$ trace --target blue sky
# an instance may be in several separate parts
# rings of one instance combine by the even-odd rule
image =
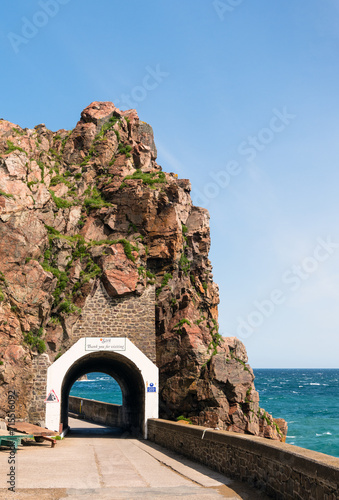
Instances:
[[[295,2],[280,0],[171,0],[123,0],[38,0],[4,2],[0,24],[2,75],[1,107],[0,116],[24,127],[44,123],[52,130],[74,127],[82,109],[95,100],[111,100],[124,109],[135,106],[141,119],[153,125],[158,151],[158,161],[164,169],[191,180],[193,202],[210,209],[212,246],[210,257],[214,268],[214,278],[220,288],[220,332],[226,336],[240,336],[247,348],[252,367],[338,367],[339,337],[339,287],[338,168],[339,6],[337,0],[299,0]]]

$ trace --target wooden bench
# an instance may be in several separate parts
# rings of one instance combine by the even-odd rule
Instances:
[[[52,448],[56,445],[56,440],[51,437],[56,435],[57,433],[48,429],[35,425],[25,422],[16,422],[13,424],[8,425],[8,429],[22,433],[26,433],[32,435],[36,442],[41,442],[45,440],[51,443]]]

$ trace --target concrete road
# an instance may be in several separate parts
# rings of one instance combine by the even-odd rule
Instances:
[[[220,500],[224,499],[263,500],[268,498],[262,493],[252,489],[241,483],[233,481],[200,465],[183,458],[176,454],[149,442],[131,438],[111,428],[88,423],[70,418],[71,432],[52,449],[49,444],[39,444],[20,447],[15,458],[15,493],[7,490],[7,475],[10,471],[8,462],[9,450],[4,448],[0,449],[0,498],[8,500],[22,499],[41,500],[74,499],[88,500],[96,499],[100,500],[121,499],[132,500],[136,499],[169,500],[182,499],[189,500]]]

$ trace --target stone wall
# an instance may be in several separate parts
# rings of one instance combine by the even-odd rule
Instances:
[[[43,354],[38,356],[36,355],[34,356],[32,361],[34,377],[33,382],[31,402],[29,412],[29,421],[32,423],[44,422],[45,418],[45,408],[46,404],[45,402],[46,396],[47,370],[51,363],[47,354]]]
[[[99,282],[99,286],[93,295],[88,297],[80,318],[74,328],[72,338],[74,343],[81,338],[86,337],[126,337],[130,339],[152,362],[156,363],[155,320],[155,291],[154,286],[149,285],[141,296],[131,295],[123,297],[109,297],[103,285]]]
[[[294,446],[253,436],[236,434],[232,432],[211,430],[203,427],[153,419],[149,419],[148,424],[148,439],[156,443],[206,465],[212,469],[231,477],[245,481],[264,491],[273,498],[281,500],[337,500],[339,496],[339,458],[333,457]]]
[[[106,403],[88,399],[70,396],[69,399],[69,412],[75,413],[81,418],[100,424],[102,424],[114,427],[122,427],[122,406],[114,404]]]

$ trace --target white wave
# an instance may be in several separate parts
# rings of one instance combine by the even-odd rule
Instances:
[[[299,388],[305,387],[303,385],[299,385]]]
[[[319,386],[322,384],[318,383],[311,383],[308,385],[315,386]]]
[[[286,437],[292,439],[297,437],[295,436],[289,436],[287,435]]]
[[[321,434],[316,433],[317,438],[318,437],[328,435],[332,435],[332,433],[330,432],[325,432]]]
[[[293,391],[292,392],[292,393],[297,394],[299,394],[299,392]]]

